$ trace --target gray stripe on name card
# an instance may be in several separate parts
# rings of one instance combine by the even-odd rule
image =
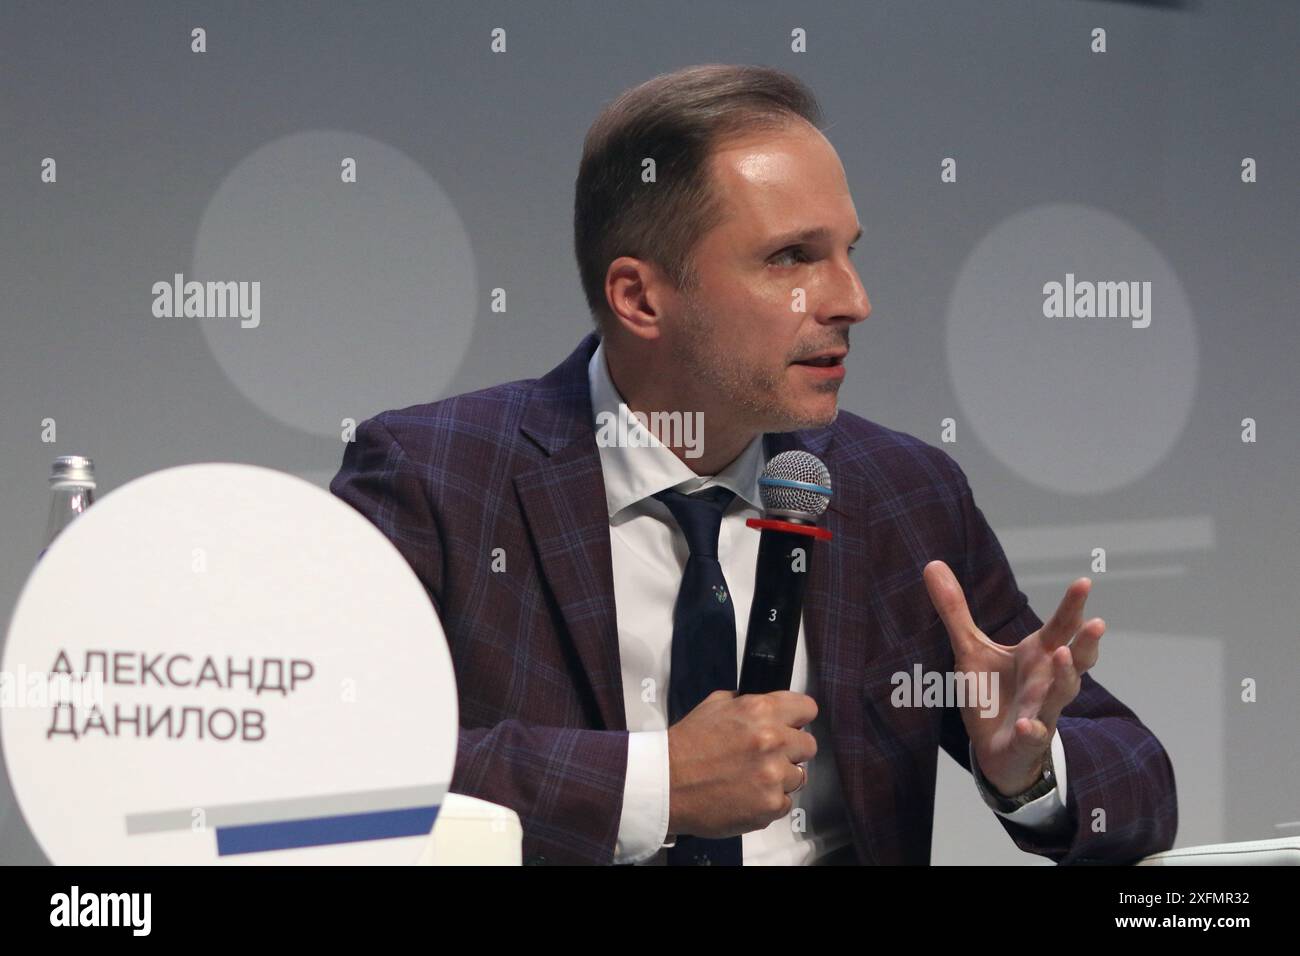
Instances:
[[[402,809],[410,807],[441,805],[446,795],[447,785],[409,787],[312,796],[266,801],[194,807],[126,815],[127,835],[134,835],[192,829],[194,809],[203,809],[206,828],[243,825]]]

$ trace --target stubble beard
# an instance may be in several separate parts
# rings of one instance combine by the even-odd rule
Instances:
[[[688,372],[692,380],[703,384],[730,409],[736,410],[748,426],[762,432],[781,432],[824,427],[834,422],[838,415],[838,404],[833,405],[830,414],[806,415],[782,403],[779,398],[789,387],[780,372],[745,364],[731,343],[717,341],[713,332],[713,324],[691,297],[673,353],[674,363]],[[827,382],[817,390],[834,392],[838,390],[839,382]]]

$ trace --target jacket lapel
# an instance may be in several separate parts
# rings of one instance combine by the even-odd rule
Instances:
[[[603,477],[597,448],[586,366],[598,343],[597,335],[591,333],[563,363],[532,385],[521,428],[548,456],[540,465],[516,476],[514,482],[536,555],[537,565],[550,590],[588,684],[601,729],[626,730],[608,520]]]

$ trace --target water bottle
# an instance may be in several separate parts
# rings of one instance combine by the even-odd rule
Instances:
[[[94,502],[96,486],[92,460],[82,456],[70,455],[57,457],[53,463],[49,481],[52,497],[45,539],[45,545],[38,557],[42,556],[62,530]]]

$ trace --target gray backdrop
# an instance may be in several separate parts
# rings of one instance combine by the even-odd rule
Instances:
[[[820,96],[866,232],[855,256],[875,311],[855,332],[841,407],[940,445],[945,418],[956,427],[951,444],[1038,614],[1047,617],[1074,576],[1095,578],[1089,609],[1109,622],[1095,676],[1146,720],[1171,752],[1180,789],[1179,845],[1293,835],[1300,826],[1297,759],[1297,388],[1296,3],[1239,1],[1148,6],[1107,2],[605,3],[4,4],[0,9],[0,211],[4,300],[0,379],[0,610],[6,622],[43,541],[49,460],[62,453],[94,457],[102,495],[147,472],[194,461],[240,461],[282,469],[326,487],[342,456],[341,421],[547,371],[589,330],[571,248],[572,191],[583,135],[605,102],[654,74],[701,62],[758,62],[794,71]],[[1015,850],[955,762],[942,758],[934,861],[1046,862]],[[155,318],[151,287],[174,277],[261,281],[260,326],[242,329],[238,318]],[[1119,318],[1045,319],[1042,284],[1077,280],[1151,282],[1150,327]],[[0,862],[44,860],[0,780]],[[340,184],[341,158],[357,160],[358,183]],[[1241,701],[1242,679],[1258,680],[1258,702]],[[57,160],[57,184],[40,181],[45,157]],[[1107,572],[1090,570],[1094,547],[1107,548]],[[191,52],[192,28],[206,29],[207,52]],[[1258,441],[1242,442],[1242,419],[1257,422]],[[957,182],[940,181],[944,159],[956,160]],[[42,420],[56,420],[57,442],[42,442]],[[790,50],[795,29],[807,31],[807,53]],[[1242,182],[1244,158],[1256,161],[1258,182]],[[1106,53],[1092,52],[1094,28],[1106,30]],[[507,312],[492,311],[494,288],[506,290]],[[505,30],[506,52],[491,51],[493,29]]]

